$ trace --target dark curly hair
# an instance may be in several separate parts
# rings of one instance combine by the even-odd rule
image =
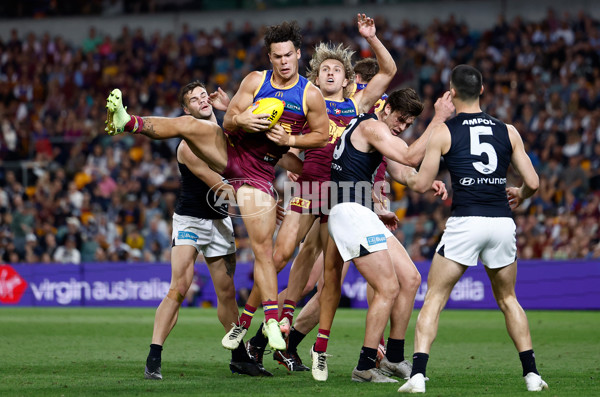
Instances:
[[[391,108],[391,112],[398,111],[403,115],[407,117],[418,117],[424,109],[424,106],[415,90],[411,88],[403,88],[392,92],[388,97],[385,105],[389,104]]]
[[[264,44],[270,54],[271,50],[271,44],[276,43],[280,43],[290,41],[292,42],[296,50],[300,49],[302,42],[301,28],[296,21],[285,21],[278,25],[274,25],[267,27],[264,39]]]

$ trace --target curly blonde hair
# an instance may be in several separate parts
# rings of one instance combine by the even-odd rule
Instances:
[[[320,43],[315,47],[315,51],[310,62],[306,77],[314,84],[317,85],[316,83],[321,64],[326,60],[331,59],[337,60],[342,63],[345,70],[345,77],[348,81],[347,85],[344,89],[344,98],[346,98],[350,95],[352,86],[355,79],[355,75],[352,64],[351,59],[355,52],[348,47],[344,47],[343,44],[335,45],[331,43]]]

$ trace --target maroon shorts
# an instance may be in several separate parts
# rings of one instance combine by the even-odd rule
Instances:
[[[245,150],[239,145],[235,145],[235,138],[227,136],[227,165],[222,174],[233,187],[237,191],[243,185],[248,185],[275,197],[275,191],[273,187],[273,183],[275,176],[275,171],[273,162],[266,161],[259,159],[250,152]]]
[[[300,189],[290,201],[290,210],[302,214],[309,214],[320,217],[320,223],[327,223],[328,219],[330,206],[329,201],[329,193],[328,182],[303,181],[300,177],[297,181]]]

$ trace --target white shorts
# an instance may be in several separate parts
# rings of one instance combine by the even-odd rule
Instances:
[[[357,203],[342,203],[336,205],[331,209],[328,221],[328,227],[329,233],[336,245],[344,261],[348,261],[354,258],[362,256],[366,254],[388,249],[387,240],[392,234],[373,211]]]
[[[484,265],[491,269],[504,267],[513,263],[516,259],[516,226],[512,218],[504,217],[450,217],[447,221],[445,229],[440,242],[436,250],[439,254],[462,265],[469,266],[476,266],[478,257]]]
[[[173,213],[173,225],[172,240],[173,246],[190,245],[194,246],[198,252],[202,252],[204,256],[209,258],[227,255],[236,252],[234,233],[232,222],[230,217],[222,219],[205,219],[188,216],[184,216]]]

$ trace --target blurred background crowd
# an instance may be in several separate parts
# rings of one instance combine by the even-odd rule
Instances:
[[[183,114],[176,98],[181,86],[196,79],[206,82],[209,93],[220,87],[232,95],[247,72],[270,68],[262,40],[264,26],[230,22],[210,31],[183,23],[181,31],[163,34],[124,25],[119,32],[107,32],[94,25],[79,42],[67,41],[60,35],[38,34],[15,28],[8,37],[0,37],[0,260],[9,263],[123,261],[168,262],[170,255],[171,218],[180,182],[174,152],[178,140],[155,142],[141,136],[109,137],[104,133],[105,99],[112,88],[119,87],[130,112],[141,115],[177,116]],[[416,88],[426,105],[422,115],[404,137],[410,144],[432,119],[434,101],[447,89],[450,70],[457,64],[470,63],[484,73],[483,110],[518,128],[540,177],[540,191],[516,212],[519,258],[600,258],[599,230],[600,201],[600,23],[584,12],[558,13],[549,8],[543,20],[499,19],[487,30],[475,30],[454,15],[421,28],[409,20],[394,22],[375,14],[378,35],[397,61],[398,73],[389,90],[406,86]],[[396,234],[416,262],[431,258],[450,212],[450,200],[443,202],[429,194],[419,195],[393,182],[389,200],[402,222]],[[373,55],[351,21],[338,24],[327,19],[303,23],[302,75],[317,43],[327,41],[349,45],[357,51],[356,59]],[[236,218],[238,261],[252,261],[252,255],[241,220]],[[442,167],[441,176],[451,191],[449,176]],[[521,184],[514,172],[509,179],[509,185]],[[286,174],[281,171],[276,183],[280,188]]]

